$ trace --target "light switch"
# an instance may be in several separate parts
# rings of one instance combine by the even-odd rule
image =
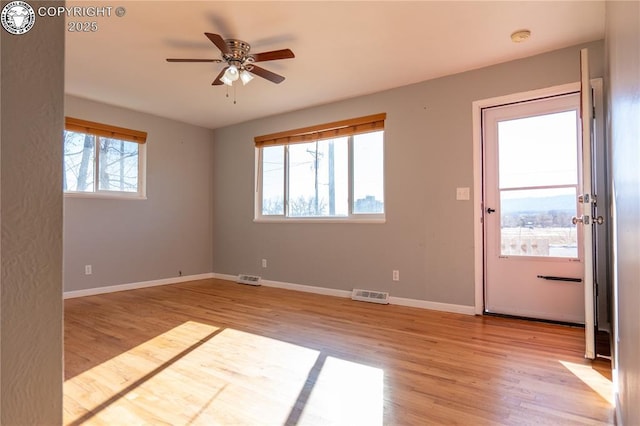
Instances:
[[[470,188],[468,187],[458,187],[456,190],[456,200],[470,200]]]

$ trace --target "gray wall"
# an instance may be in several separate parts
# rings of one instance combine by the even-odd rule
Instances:
[[[612,153],[612,168],[614,192],[614,209],[617,232],[614,248],[617,279],[614,284],[617,295],[617,313],[615,357],[618,381],[619,413],[618,423],[622,425],[640,425],[640,310],[637,305],[640,300],[640,170],[638,164],[640,157],[640,2],[606,2],[606,46],[608,67],[609,103],[609,128]]]
[[[0,408],[0,425],[62,424],[62,201],[61,148],[63,121],[64,62],[64,18],[37,19],[35,26],[25,35],[13,36],[0,29],[1,74],[0,197],[1,232],[0,237]]]
[[[180,269],[184,275],[208,274],[212,269],[212,198],[211,145],[212,131],[163,118],[74,97],[66,96],[65,115],[148,132],[147,147],[147,200],[135,200],[64,197],[64,290],[69,291],[177,277]],[[92,275],[84,275],[84,267],[88,264],[92,265]]]
[[[472,101],[577,81],[579,77],[579,49],[585,46],[576,46],[541,55],[429,81],[401,88],[219,129],[214,132],[214,231],[213,272],[228,274],[249,273],[261,275],[265,279],[345,290],[360,287],[391,292],[393,296],[470,306],[474,305],[474,270],[473,213],[472,201],[455,201],[456,187],[473,187],[472,128]],[[294,224],[254,223],[254,136],[381,112],[385,112],[386,224]],[[593,76],[603,76],[603,42],[589,44]],[[392,283],[392,269],[399,269],[401,282]],[[268,259],[268,269],[262,269],[259,262],[263,258]]]

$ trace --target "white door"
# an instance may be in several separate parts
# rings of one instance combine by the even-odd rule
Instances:
[[[583,193],[581,174],[582,152],[580,141],[580,93],[569,94],[483,109],[484,183],[483,206],[484,210],[485,278],[485,312],[574,323],[585,323],[585,306],[583,228],[572,223],[572,217],[580,216],[577,196]]]

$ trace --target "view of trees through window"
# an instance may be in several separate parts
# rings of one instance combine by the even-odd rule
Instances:
[[[98,192],[102,191],[134,193],[138,192],[139,154],[139,144],[134,142],[94,136],[95,135],[66,131],[64,137],[64,163],[63,188],[65,192]]]
[[[280,146],[262,147],[262,216],[283,216],[287,206],[287,217],[345,217],[351,214],[384,214],[383,132],[379,131],[346,137]],[[285,184],[285,168],[287,177],[288,185]],[[349,199],[354,200],[350,210]]]

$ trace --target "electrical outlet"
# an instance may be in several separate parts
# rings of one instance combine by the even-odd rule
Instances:
[[[456,200],[470,200],[470,188],[468,187],[460,187],[456,188]]]
[[[92,273],[92,265],[85,265],[85,275],[91,275]]]
[[[267,268],[267,259],[262,259],[262,268]]]
[[[399,275],[399,270],[393,270],[392,275],[392,276],[393,281],[398,281],[400,280]]]

